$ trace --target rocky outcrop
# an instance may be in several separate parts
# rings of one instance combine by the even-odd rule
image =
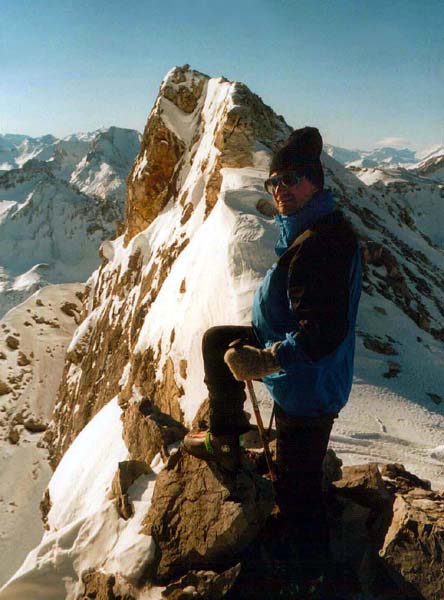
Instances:
[[[407,595],[413,589],[417,590],[423,599],[437,600],[444,597],[444,569],[443,565],[444,541],[444,495],[418,488],[414,488],[406,493],[397,496],[393,508],[393,518],[385,539],[380,555],[391,571],[395,579],[401,587],[405,587]]]
[[[123,461],[118,464],[118,468],[113,480],[111,490],[108,497],[115,500],[116,509],[120,516],[126,520],[132,517],[134,513],[133,507],[127,493],[130,486],[142,475],[150,472],[148,465],[142,461],[133,460],[129,461]]]
[[[122,586],[121,582],[114,575],[110,575],[94,570],[89,570],[84,573],[82,577],[82,581],[84,585],[83,593],[78,598],[78,600],[88,600],[92,599],[99,600],[135,600],[135,597],[126,591],[122,591],[122,587],[125,588],[125,585]]]
[[[146,533],[153,536],[160,551],[154,576],[157,580],[164,581],[192,570],[210,568],[228,563],[258,534],[273,506],[273,496],[270,483],[258,476],[248,464],[237,476],[226,475],[215,466],[196,459],[179,449],[158,477],[151,508],[144,522]]]
[[[182,424],[174,419],[168,414],[162,413],[156,405],[148,399],[144,399],[140,404],[134,404],[128,407],[123,416],[123,438],[131,456],[136,461],[143,461],[148,466],[159,451],[165,459],[168,457],[168,446],[183,438],[187,430]]]
[[[166,598],[169,600],[183,600],[192,599],[197,600],[201,599],[210,600],[217,600],[226,596],[239,575],[241,568],[240,562],[232,567],[221,573],[213,571],[190,571],[178,580],[166,586],[162,593],[162,598]]]

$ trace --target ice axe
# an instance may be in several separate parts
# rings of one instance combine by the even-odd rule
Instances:
[[[268,436],[266,435],[260,411],[252,380],[245,380],[255,415],[260,437],[262,443],[271,481],[274,482],[278,479],[274,468],[268,442]],[[242,339],[236,339],[230,343],[228,347],[236,349],[243,346],[246,341]]]

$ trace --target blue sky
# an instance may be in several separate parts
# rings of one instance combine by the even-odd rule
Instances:
[[[318,126],[325,141],[342,147],[368,149],[390,142],[417,150],[444,142],[444,3],[440,0],[413,1],[409,0],[340,0],[334,1],[258,0],[190,1],[112,0],[0,0],[0,133],[23,133],[35,136],[51,133],[57,136],[113,125],[143,130],[163,77],[173,66],[188,63],[194,68],[207,74],[244,82],[293,127]]]

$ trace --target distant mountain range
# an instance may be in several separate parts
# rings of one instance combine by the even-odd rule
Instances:
[[[347,167],[372,168],[402,167],[407,169],[419,169],[425,164],[432,160],[444,159],[444,145],[437,145],[424,151],[419,152],[415,152],[407,148],[379,147],[373,150],[352,150],[339,147],[329,144],[324,144],[324,151]]]
[[[66,283],[86,280],[99,263],[99,246],[103,240],[114,236],[117,222],[123,218],[127,176],[140,147],[141,134],[134,130],[111,127],[88,133],[73,134],[61,139],[48,135],[36,138],[22,135],[8,134],[0,136],[0,317],[9,309],[25,299],[36,290],[49,283]]]

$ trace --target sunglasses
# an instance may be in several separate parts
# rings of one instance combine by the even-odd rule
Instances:
[[[269,178],[264,182],[264,188],[268,193],[272,194],[280,183],[284,187],[290,187],[298,184],[302,180],[303,176],[295,171],[288,171],[281,175],[276,175]]]

